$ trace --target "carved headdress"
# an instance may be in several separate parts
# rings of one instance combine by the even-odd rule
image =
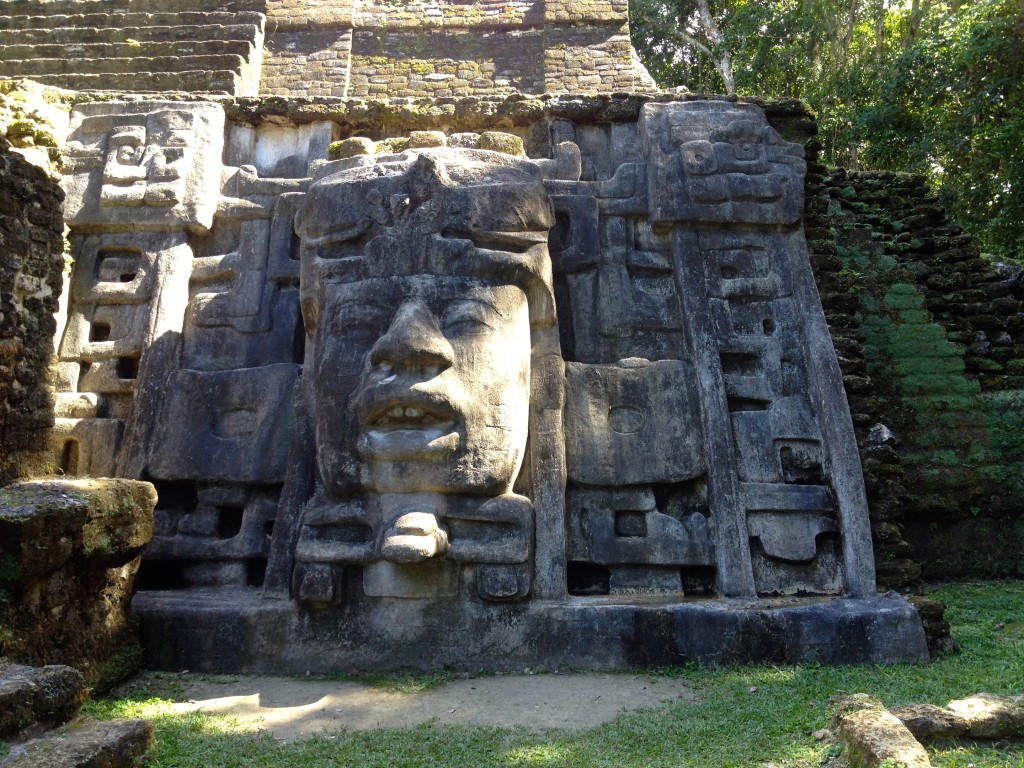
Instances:
[[[531,300],[531,322],[554,321],[550,261],[545,244],[555,219],[538,165],[528,160],[488,150],[437,147],[372,158],[365,156],[327,163],[315,176],[297,227],[302,240],[302,307],[308,333],[316,331],[316,298],[311,291],[324,282],[354,282],[374,277],[425,274],[490,277],[522,286]]]

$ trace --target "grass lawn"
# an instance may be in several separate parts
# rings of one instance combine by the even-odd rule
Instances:
[[[867,692],[889,706],[916,703],[939,704],[982,691],[1004,695],[1024,693],[1024,581],[945,585],[932,591],[933,596],[948,603],[947,614],[963,652],[923,666],[827,667],[815,665],[705,669],[690,667],[663,670],[651,676],[684,676],[700,697],[698,702],[676,702],[621,716],[611,724],[583,732],[547,731],[539,734],[520,730],[424,725],[409,729],[330,733],[282,745],[267,735],[239,734],[225,718],[193,714],[170,715],[167,707],[175,698],[175,675],[154,678],[148,689],[129,698],[93,701],[85,709],[95,717],[141,716],[155,720],[157,740],[151,765],[166,768],[349,766],[363,768],[526,766],[712,768],[731,766],[805,767],[822,765],[838,752],[835,745],[814,735],[830,723],[829,698],[835,694]],[[933,764],[942,768],[1024,767],[1024,743],[932,749]],[[394,680],[381,685],[411,685],[409,680]],[[423,684],[438,684],[435,676]]]

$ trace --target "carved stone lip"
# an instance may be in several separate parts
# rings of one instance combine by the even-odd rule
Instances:
[[[461,419],[459,411],[443,395],[404,388],[385,387],[370,391],[357,405],[357,414],[360,425],[364,430],[383,432],[402,430],[426,431],[442,433],[451,431]]]

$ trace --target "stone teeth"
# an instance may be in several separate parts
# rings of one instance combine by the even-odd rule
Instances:
[[[424,412],[422,409],[414,407],[406,407],[404,410],[404,416],[411,418],[421,418],[424,416]]]

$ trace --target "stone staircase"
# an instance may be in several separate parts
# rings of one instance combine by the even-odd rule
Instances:
[[[266,15],[265,0],[243,0],[225,3],[214,0],[6,0],[0,4],[0,78],[27,78],[49,85],[84,91],[119,91],[144,92],[177,91],[255,95],[259,86]]]

